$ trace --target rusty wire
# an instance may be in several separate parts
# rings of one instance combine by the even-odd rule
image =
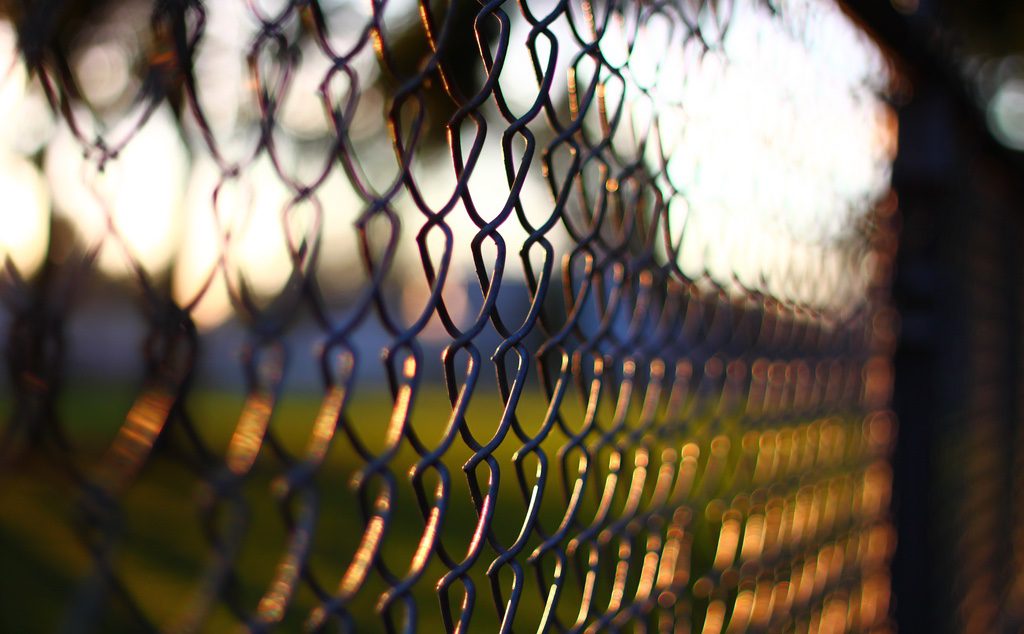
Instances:
[[[412,631],[662,631],[871,630],[888,624],[888,452],[895,428],[886,411],[893,317],[885,306],[893,244],[891,204],[876,207],[839,280],[804,276],[786,283],[832,289],[870,261],[874,271],[840,309],[810,305],[761,285],[689,273],[680,266],[679,209],[687,195],[666,175],[669,153],[700,149],[663,146],[655,124],[638,130],[613,88],[631,73],[627,56],[649,22],[665,21],[679,46],[714,52],[729,27],[730,2],[560,2],[418,3],[416,19],[398,26],[384,1],[362,14],[343,3],[294,0],[246,5],[258,26],[247,50],[253,131],[243,152],[210,121],[198,57],[211,38],[204,2],[172,0],[153,3],[129,125],[98,133],[60,30],[62,3],[27,3],[15,13],[24,60],[97,174],[119,157],[166,103],[193,133],[191,151],[216,165],[210,207],[219,224],[227,191],[265,161],[287,191],[279,225],[292,271],[269,297],[233,261],[231,221],[219,226],[219,255],[190,297],[173,294],[166,273],[152,270],[122,241],[112,220],[99,242],[80,244],[29,279],[9,263],[4,283],[11,413],[0,445],[9,474],[37,451],[74,489],[79,511],[74,529],[91,564],[61,607],[66,630],[90,630],[117,604],[134,630],[202,631],[219,610],[254,632],[293,618],[313,629]],[[66,380],[67,323],[90,290],[103,251],[124,251],[132,290],[147,328],[139,390],[105,452],[90,457],[67,438],[69,423],[56,406]],[[132,529],[126,497],[157,460],[177,461],[193,473],[198,516],[179,520],[205,534],[206,559],[172,618],[155,620],[142,582],[120,566],[119,547]],[[192,318],[206,294],[222,283],[245,339],[240,362],[244,399],[228,443],[218,448],[192,404],[206,336]],[[281,112],[289,98],[318,99],[330,128],[312,147],[320,167],[299,177],[282,154]],[[280,406],[291,367],[304,362],[319,367],[319,409],[314,420],[289,421]],[[350,244],[335,245],[323,226],[335,209],[319,197],[332,174],[350,183],[358,209],[347,216]],[[498,76],[516,46],[525,47],[537,86],[531,103],[512,105]],[[251,544],[252,490],[275,499],[284,542]],[[238,590],[246,548],[273,549],[279,563],[265,578],[244,580],[263,589],[257,601]],[[358,529],[325,537],[322,520],[336,488],[346,488]],[[476,302],[467,315],[452,303],[457,257],[472,263]],[[499,165],[500,206],[490,208],[469,180],[486,160]],[[319,96],[289,93],[312,50],[324,64]],[[369,155],[361,130],[368,112],[385,123],[392,156]],[[424,163],[447,154],[452,190],[430,195]],[[372,419],[350,404],[372,388],[378,366],[386,386]],[[316,325],[317,352],[289,344],[289,333],[302,319]],[[546,209],[531,209],[526,176],[540,174],[551,201]],[[626,61],[609,59],[604,48],[613,23],[624,31]],[[324,562],[317,539],[350,543],[347,560]],[[321,272],[320,260],[338,249],[353,251],[345,271]],[[416,310],[403,312],[402,297],[414,283],[428,288]],[[291,447],[279,436],[296,427],[309,431],[305,447]],[[518,268],[526,303],[509,308]],[[485,393],[496,393],[497,410],[472,409]],[[398,542],[414,544],[403,561],[388,556]],[[326,466],[337,451],[345,452],[339,478]],[[452,228],[457,215],[472,227],[470,240]],[[567,77],[555,66],[558,49],[570,58]],[[526,42],[513,41],[512,18],[525,28]],[[519,244],[503,233],[512,224],[526,236]],[[361,343],[379,329],[383,345]],[[656,103],[645,88],[631,98]],[[349,278],[343,293],[329,276]]]

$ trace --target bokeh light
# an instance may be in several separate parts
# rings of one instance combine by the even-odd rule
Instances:
[[[1011,148],[1024,151],[1024,79],[1014,78],[1006,81],[1000,85],[988,104],[988,117],[990,127],[999,140],[1005,145]]]
[[[866,281],[859,278],[857,225],[886,190],[896,137],[894,116],[878,96],[888,87],[889,71],[878,49],[830,3],[790,0],[776,17],[762,3],[738,0],[722,33],[707,12],[699,13],[710,50],[669,30],[669,22],[652,17],[640,28],[619,20],[602,35],[602,54],[621,74],[595,78],[564,17],[550,23],[548,33],[533,33],[520,12],[511,12],[509,54],[497,81],[515,117],[549,100],[557,104],[569,100],[569,87],[599,80],[607,109],[622,106],[633,130],[657,137],[641,147],[621,129],[610,142],[625,156],[640,154],[669,208],[666,228],[679,251],[663,254],[694,280],[706,276],[725,288],[761,289],[794,302],[842,311],[856,304]],[[339,166],[321,163],[333,133],[330,106],[344,109],[353,90],[362,95],[348,129],[368,181],[380,191],[390,186],[397,168],[382,126],[386,101],[379,88],[380,60],[364,51],[350,59],[353,74],[334,72],[327,54],[309,42],[298,49],[273,131],[275,161],[264,153],[250,166],[260,141],[254,73],[275,73],[269,47],[247,64],[245,58],[260,27],[254,14],[273,15],[285,5],[265,3],[252,8],[220,2],[207,9],[207,31],[195,59],[199,105],[218,151],[214,154],[189,108],[179,117],[163,104],[139,127],[142,110],[127,99],[139,85],[130,61],[142,44],[129,26],[104,25],[78,53],[74,63],[90,108],[76,106],[79,136],[62,123],[47,146],[43,162],[56,213],[71,223],[86,248],[100,248],[99,268],[117,278],[134,264],[155,275],[174,267],[175,296],[185,304],[211,288],[196,319],[206,328],[227,320],[239,287],[267,299],[282,291],[294,269],[283,237],[281,216],[304,184],[324,179],[309,204],[320,209],[318,225],[325,245],[316,264],[317,275],[341,289],[358,287],[342,273],[357,260],[352,228],[368,203]],[[467,186],[488,219],[503,211],[510,199],[501,144],[490,134]],[[448,204],[456,187],[451,161],[442,154],[417,162],[416,180],[435,209]],[[528,222],[538,227],[554,210],[554,199],[536,169],[529,170],[521,197]],[[13,60],[0,108],[42,110],[38,89],[25,90],[25,69]],[[456,242],[470,242],[481,229],[458,200],[444,218]],[[530,233],[521,222],[505,222],[499,234],[515,258]],[[365,5],[341,2],[324,18],[332,22],[370,19]],[[388,28],[399,30],[416,15],[416,4],[393,2],[387,10]],[[333,55],[356,45],[359,29],[332,29]],[[1013,87],[993,105],[994,119],[1012,126]],[[461,250],[450,271],[455,281],[471,278],[472,256]],[[420,213],[404,193],[392,199],[399,217],[413,219]],[[104,147],[89,145],[98,137],[125,145],[95,168]],[[402,228],[404,249],[397,258],[415,257],[411,233]],[[481,109],[492,125],[502,125],[492,103]],[[42,137],[51,134],[47,119],[32,123]],[[242,167],[240,179],[223,179],[224,169]],[[463,151],[467,153],[476,135],[463,132]],[[510,263],[506,274],[522,278],[522,266]],[[30,153],[42,147],[41,141],[19,142]],[[6,249],[30,240],[10,234]],[[7,25],[3,42],[13,51],[13,32]],[[23,256],[27,268],[41,258]],[[536,59],[526,53],[532,36]],[[32,166],[12,158],[23,172]]]

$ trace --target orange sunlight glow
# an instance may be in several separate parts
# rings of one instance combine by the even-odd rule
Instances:
[[[0,157],[0,195],[5,200],[0,209],[0,225],[4,229],[0,233],[0,261],[9,258],[21,275],[28,276],[40,266],[45,256],[49,232],[49,196],[44,182],[37,168],[24,158],[11,152]]]
[[[106,135],[110,140],[132,135],[127,145],[98,172],[94,158],[84,155],[79,141],[65,123],[60,126],[46,151],[44,166],[54,198],[55,212],[66,217],[76,229],[87,246],[101,248],[98,261],[100,269],[111,275],[122,275],[132,259],[152,274],[166,268],[174,256],[178,245],[180,208],[188,165],[186,149],[169,106],[161,105],[137,132],[132,133],[139,113],[133,112],[117,121]],[[87,138],[94,137],[97,124],[82,108],[77,117]]]
[[[0,196],[5,202],[0,208],[0,267],[9,261],[22,277],[27,277],[36,271],[45,258],[49,234],[49,195],[39,170],[33,164],[18,153],[16,139],[25,120],[20,116],[26,95],[27,72],[16,52],[16,38],[12,24],[3,20],[0,24]]]

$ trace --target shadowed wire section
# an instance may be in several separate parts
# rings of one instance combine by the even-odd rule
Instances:
[[[5,590],[5,613],[18,631],[292,631],[605,632],[879,631],[889,629],[890,453],[897,427],[888,409],[896,318],[887,305],[896,231],[895,199],[886,191],[896,132],[886,105],[889,69],[878,50],[827,1],[305,0],[77,2],[7,2],[1,42],[12,50],[0,105],[15,127],[4,132],[2,192],[17,212],[0,217],[16,238],[2,239],[6,380],[0,453],[6,578],[42,579]]]

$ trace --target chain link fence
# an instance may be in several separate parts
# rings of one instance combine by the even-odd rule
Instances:
[[[890,451],[897,430],[888,409],[896,319],[887,305],[896,234],[894,199],[886,193],[896,129],[883,98],[891,80],[883,55],[829,2],[632,2],[256,1],[231,3],[167,2],[26,2],[7,5],[4,155],[3,323],[7,389],[2,398],[0,538],[5,564],[0,622],[14,631],[196,631],[296,629],[355,631],[868,631],[889,629]]]

